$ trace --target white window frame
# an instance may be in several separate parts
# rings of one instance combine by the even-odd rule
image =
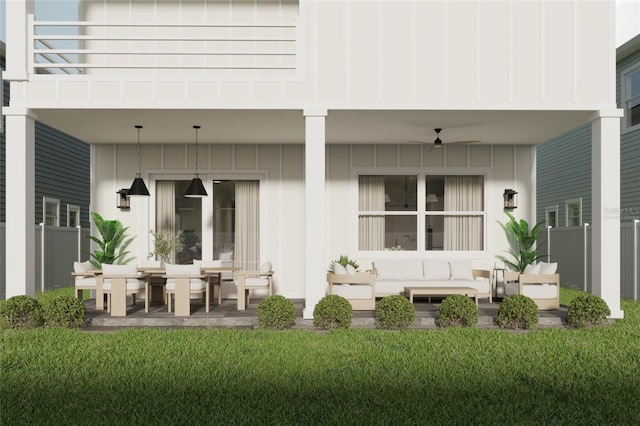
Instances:
[[[582,226],[583,222],[582,217],[582,198],[573,198],[575,199],[570,199],[565,201],[565,226],[569,227],[572,226]],[[579,224],[577,225],[571,225],[569,220],[569,216],[570,206],[576,204],[578,204],[579,208],[579,213],[578,218]]]
[[[545,208],[545,222],[547,226],[550,226],[555,228],[558,227],[558,205],[554,205],[556,206],[550,206]],[[549,213],[553,213],[551,212],[555,213],[555,220],[553,224],[549,222]]]
[[[640,100],[640,91],[631,98],[628,97],[628,85],[627,81],[630,74],[637,72],[640,72],[640,63],[638,63],[621,71],[621,106],[625,112],[622,121],[622,129],[626,132],[632,131],[640,128],[640,123],[633,125],[629,124],[631,119],[630,112],[628,108],[628,103],[633,100]]]
[[[443,253],[463,253],[486,252],[488,242],[487,217],[487,186],[488,182],[487,173],[462,171],[449,171],[434,170],[427,173],[415,171],[409,169],[400,174],[397,170],[373,169],[375,170],[361,169],[354,172],[356,194],[359,194],[359,176],[363,175],[380,176],[384,175],[417,176],[417,209],[413,211],[361,211],[356,206],[355,227],[355,246],[360,255],[388,253],[398,253],[391,251],[378,251],[360,250],[358,243],[359,237],[358,232],[358,221],[361,216],[374,216],[378,215],[385,216],[414,216],[417,220],[416,250],[407,250],[402,253],[418,253],[422,255],[428,255],[434,253],[439,256]],[[480,211],[426,211],[426,177],[431,176],[466,176],[483,176],[483,189],[484,209]],[[426,238],[426,216],[478,216],[483,218],[482,234],[482,249],[478,251],[456,251],[428,250]]]
[[[60,226],[60,200],[52,198],[47,197],[43,197],[43,208],[42,215],[43,213],[42,222],[47,226]],[[55,224],[51,224],[47,223],[47,213],[48,211],[47,206],[49,205],[54,205],[56,213],[55,220]]]
[[[80,225],[80,207],[76,205],[67,204],[67,217],[66,221],[67,227],[71,227],[70,222],[71,212],[75,212],[76,216],[77,224],[72,227],[75,227]]]

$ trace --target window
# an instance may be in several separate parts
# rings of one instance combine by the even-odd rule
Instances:
[[[558,226],[558,221],[557,223],[558,215],[558,207],[557,205],[555,206],[547,207],[546,210],[546,225],[549,226],[554,227],[554,228]]]
[[[59,221],[60,201],[55,199],[44,197],[43,200],[43,223],[47,226],[59,226]]]
[[[577,199],[567,200],[565,204],[566,214],[566,226],[582,226],[582,202],[581,197]]]
[[[71,205],[67,205],[67,226],[70,227],[76,227],[80,225],[79,221],[80,219],[80,208],[79,206]]]
[[[622,72],[622,106],[624,110],[624,128],[629,128],[640,124],[640,65],[636,65],[632,69]]]
[[[462,251],[483,250],[485,213],[484,208],[484,176],[386,175],[380,176],[360,175],[359,180],[358,247],[361,251],[405,250],[417,251],[430,250]]]

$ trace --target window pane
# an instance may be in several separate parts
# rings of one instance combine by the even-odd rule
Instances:
[[[426,176],[426,211],[444,211],[444,196],[445,192],[444,188],[445,182],[444,176]]]
[[[444,250],[451,251],[479,251],[483,250],[483,240],[484,218],[481,216],[444,216]]]
[[[384,179],[385,201],[385,211],[417,211],[417,175],[388,175],[383,177]]]
[[[221,253],[228,253],[234,251],[235,232],[235,181],[227,181],[214,182],[212,198],[214,214],[213,227],[213,259],[219,259]]]
[[[426,238],[425,239],[425,250],[431,250],[442,251],[444,246],[444,216],[438,215],[439,216],[429,215],[425,219]]]
[[[45,203],[45,225],[50,226],[58,226],[58,203]]]
[[[390,250],[408,250],[413,251],[417,250],[417,225],[416,216],[385,216],[385,249]]]
[[[69,213],[69,221],[68,226],[71,227],[76,227],[78,224],[77,215],[77,211],[75,210],[70,210]]]

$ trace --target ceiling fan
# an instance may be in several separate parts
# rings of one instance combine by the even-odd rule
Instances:
[[[465,144],[478,143],[482,141],[478,140],[458,141],[444,143],[440,138],[440,132],[443,130],[440,128],[435,128],[434,130],[436,133],[436,138],[433,143],[433,145],[429,148],[427,152],[430,152],[438,148],[440,148],[444,145],[461,144]]]

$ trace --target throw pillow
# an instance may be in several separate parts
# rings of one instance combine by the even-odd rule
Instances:
[[[220,253],[220,258],[219,260],[223,261],[227,261],[232,260],[233,256],[233,252],[222,252],[224,253]]]
[[[351,264],[347,264],[346,267],[347,274],[352,275],[353,275],[357,274],[357,270]]]
[[[342,265],[338,263],[335,263],[333,269],[333,273],[337,275],[347,275],[348,273],[346,268]]]
[[[92,265],[89,260],[84,262],[74,262],[74,272],[81,273],[87,272],[92,270],[93,269],[93,265]]]
[[[472,280],[474,279],[471,266],[471,262],[467,260],[453,260],[449,262],[451,276],[450,279],[453,280]]]
[[[262,264],[260,268],[260,272],[270,272],[272,269],[272,265],[270,261],[267,261]]]
[[[527,265],[522,273],[527,275],[534,274],[539,274],[540,272],[540,263],[533,265]]]
[[[539,274],[546,274],[544,275],[551,274],[555,274],[557,269],[557,262],[550,263],[540,262],[539,265],[540,265]]]

